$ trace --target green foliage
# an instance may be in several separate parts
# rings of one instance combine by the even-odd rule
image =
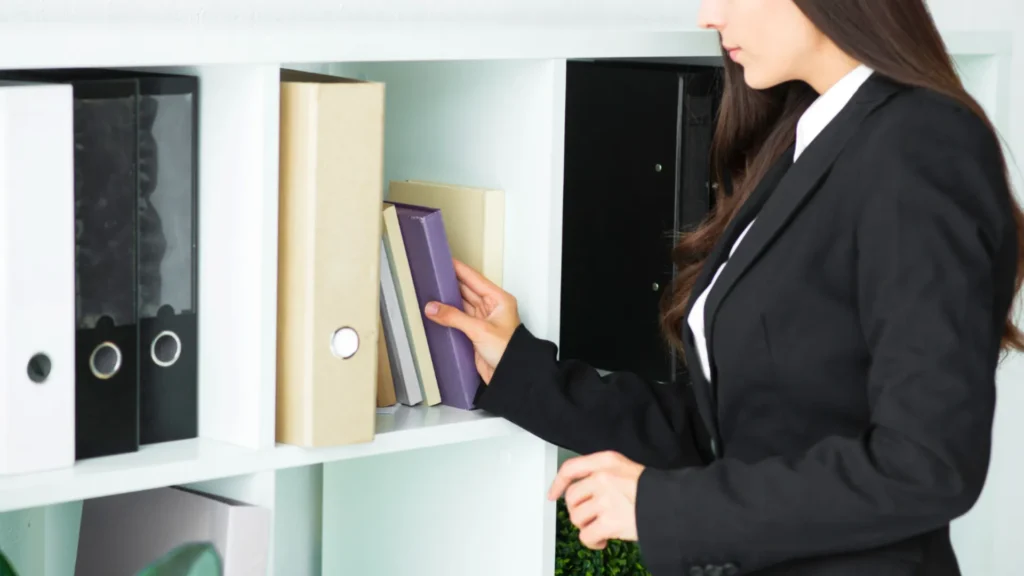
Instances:
[[[214,546],[209,543],[194,542],[182,545],[169,552],[138,573],[136,576],[222,576],[221,560]]]
[[[592,550],[587,548],[580,542],[578,529],[571,523],[564,500],[557,501],[557,523],[555,576],[651,576],[650,572],[643,566],[640,551],[635,542],[609,541],[604,550]]]

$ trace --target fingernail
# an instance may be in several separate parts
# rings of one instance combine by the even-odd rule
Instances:
[[[429,302],[425,308],[425,313],[428,315],[434,315],[438,312],[439,308],[438,304],[435,302]]]

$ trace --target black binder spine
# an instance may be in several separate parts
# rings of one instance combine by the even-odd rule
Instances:
[[[135,80],[77,80],[72,80],[74,97],[76,269],[76,458],[81,459],[136,451],[139,445],[138,404],[138,366],[136,232],[137,215],[138,153],[137,145],[139,86]]]
[[[198,435],[198,305],[197,261],[198,137],[198,79],[192,76],[176,75],[140,75],[140,175],[138,237],[139,261],[140,417],[140,442],[146,444],[193,438]]]

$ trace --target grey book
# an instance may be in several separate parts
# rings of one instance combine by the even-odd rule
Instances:
[[[409,406],[420,404],[423,399],[412,350],[405,327],[395,282],[384,244],[382,239],[381,245],[380,264],[381,288],[380,307],[386,344],[389,352],[389,361],[395,385],[395,394],[400,403]]]

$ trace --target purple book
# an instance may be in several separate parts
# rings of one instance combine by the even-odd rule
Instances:
[[[437,301],[463,310],[462,298],[440,209],[393,202],[388,202],[395,207],[408,258],[416,294],[421,313],[428,302]],[[474,349],[469,339],[460,331],[439,325],[423,316],[423,322],[429,349],[436,373],[442,403],[449,406],[470,410],[475,408],[474,399],[481,381],[475,366]]]

